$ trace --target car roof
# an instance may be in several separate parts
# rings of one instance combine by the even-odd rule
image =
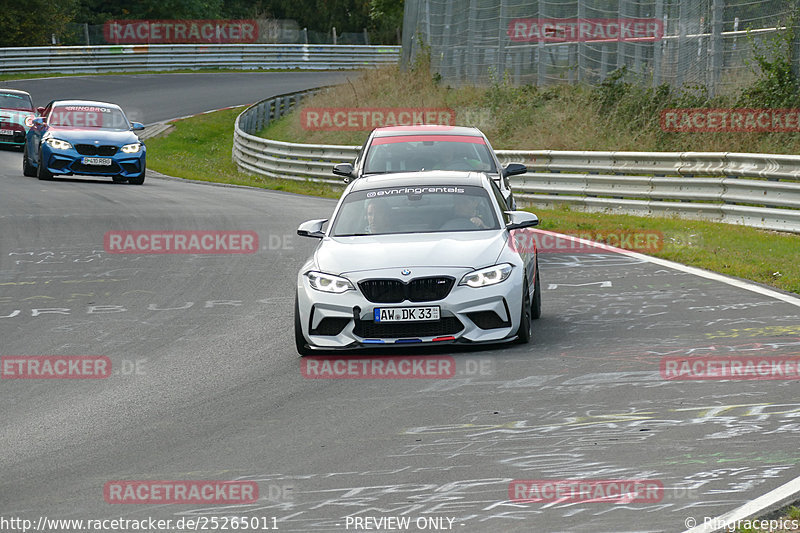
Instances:
[[[60,105],[70,105],[93,106],[102,106],[120,109],[122,108],[116,104],[106,102],[86,100],[55,100],[51,102],[51,106]]]
[[[472,127],[441,125],[419,125],[415,126],[396,126],[376,128],[373,132],[373,137],[380,137],[397,136],[413,134],[438,135],[454,135],[478,137],[483,137],[483,133],[479,129]]]
[[[5,88],[0,87],[0,93],[23,95],[30,97],[31,96],[28,92],[20,90]]]
[[[473,186],[486,187],[488,178],[484,173],[459,171],[437,171],[421,171],[385,174],[371,175],[360,178],[351,183],[351,192],[387,187],[414,187],[434,185],[441,186]]]

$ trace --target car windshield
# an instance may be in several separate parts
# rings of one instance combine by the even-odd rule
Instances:
[[[9,109],[27,111],[33,111],[33,107],[32,102],[27,95],[23,95],[11,93],[0,93],[0,109]]]
[[[130,125],[121,110],[117,108],[94,105],[64,105],[54,107],[48,118],[48,125],[53,126],[122,130],[130,129]]]
[[[331,235],[335,237],[411,233],[489,230],[496,230],[500,228],[497,217],[489,196],[483,188],[474,186],[420,186],[416,187],[392,187],[352,192],[344,200],[332,226]]]
[[[402,136],[379,137],[374,139],[368,151],[364,168],[364,174],[427,170],[448,170],[496,173],[497,170],[489,148],[482,137],[459,135],[404,135]]]

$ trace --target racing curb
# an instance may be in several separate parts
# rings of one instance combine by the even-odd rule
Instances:
[[[754,518],[780,509],[794,502],[800,492],[800,475],[798,477],[759,497],[737,508],[719,516],[704,522],[683,532],[684,533],[714,533],[724,531],[729,531],[731,526],[736,526],[736,522]],[[688,526],[689,519],[685,522]]]

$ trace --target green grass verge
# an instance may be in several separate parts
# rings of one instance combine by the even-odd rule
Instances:
[[[189,179],[250,186],[310,195],[338,198],[341,190],[323,183],[273,179],[241,173],[232,161],[233,127],[236,118],[244,108],[237,108],[214,112],[176,121],[174,130],[167,134],[146,140],[148,167],[167,175]]]
[[[800,294],[800,269],[798,262],[800,247],[800,235],[766,231],[742,226],[668,218],[642,217],[579,212],[565,209],[546,210],[531,208],[542,219],[541,228],[555,231],[578,230],[605,232],[661,232],[664,237],[663,248],[651,255],[753,281]],[[168,175],[190,179],[252,186],[303,194],[337,198],[341,190],[326,184],[262,178],[240,173],[231,159],[234,120],[242,108],[215,112],[177,121],[171,134],[147,140],[149,168]],[[286,121],[279,121],[272,127],[285,129]]]
[[[800,527],[791,527],[795,524],[800,523],[800,509],[795,505],[790,505],[777,512],[769,514],[765,516],[742,521],[745,525],[736,529],[737,533],[792,533],[800,531]],[[773,520],[772,526],[768,523]],[[762,528],[762,525],[767,527]]]

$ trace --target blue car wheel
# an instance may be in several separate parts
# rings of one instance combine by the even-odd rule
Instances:
[[[38,161],[37,176],[39,180],[52,180],[53,178],[52,174],[48,171],[44,164],[42,151],[40,147]]]
[[[31,165],[28,156],[27,144],[25,144],[23,150],[23,172],[24,176],[33,177],[37,176],[37,169]]]

